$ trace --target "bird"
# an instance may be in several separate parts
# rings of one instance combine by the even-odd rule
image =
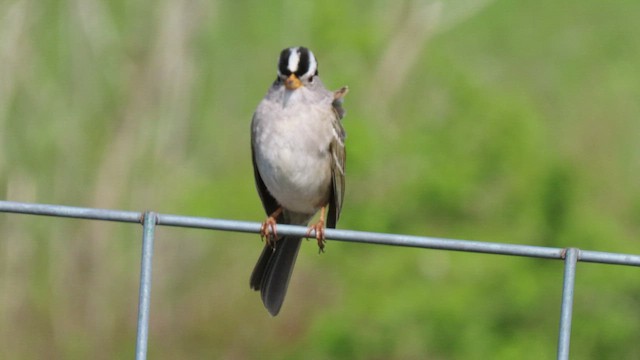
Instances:
[[[308,225],[312,218],[320,211],[319,219],[310,226],[305,236],[315,236],[320,252],[324,252],[325,240],[324,227],[335,228],[341,212],[345,188],[345,132],[341,121],[346,112],[342,106],[343,100],[349,89],[345,86],[335,92],[327,90],[318,76],[318,62],[311,50],[303,46],[287,47],[281,51],[277,65],[277,77],[255,110],[251,123],[251,139],[252,159],[256,188],[267,216],[261,227],[260,234],[265,243],[250,278],[250,288],[260,292],[262,301],[270,316],[276,316],[282,307],[301,243],[302,237],[286,235],[278,237],[276,224]]]

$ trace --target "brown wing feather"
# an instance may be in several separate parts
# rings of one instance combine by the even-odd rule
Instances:
[[[335,137],[330,146],[330,150],[332,157],[332,187],[329,202],[329,209],[327,219],[327,227],[331,228],[335,228],[340,215],[342,205],[344,196],[345,184],[345,174],[346,152],[344,142],[346,135],[340,120],[345,116],[345,111],[342,106],[343,98],[348,91],[348,87],[344,87],[334,93],[333,109],[336,116],[332,123],[335,133]]]

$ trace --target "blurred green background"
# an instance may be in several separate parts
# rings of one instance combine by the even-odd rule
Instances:
[[[249,149],[249,124],[253,110],[275,77],[277,56],[282,48],[294,45],[310,46],[319,60],[322,80],[332,89],[349,84],[344,125],[348,133],[347,192],[339,228],[619,252],[638,253],[640,236],[640,2],[635,0],[604,2],[593,0],[322,1],[88,0],[5,0],[0,2],[0,199],[260,221],[265,217],[254,188]],[[157,232],[151,308],[149,359],[552,359],[556,354],[563,263],[555,261],[331,242],[321,256],[314,241],[304,242],[281,315],[271,319],[247,281],[262,246],[258,235],[160,227]],[[127,224],[0,214],[0,357],[8,359],[121,359],[134,357],[141,227]],[[640,274],[636,268],[579,263],[571,351],[574,359],[640,359]]]

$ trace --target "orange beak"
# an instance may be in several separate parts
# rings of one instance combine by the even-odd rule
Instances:
[[[285,87],[289,90],[294,90],[302,86],[301,82],[295,74],[291,74],[285,81]]]

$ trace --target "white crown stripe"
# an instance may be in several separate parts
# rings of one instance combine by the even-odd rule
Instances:
[[[300,57],[299,48],[295,47],[297,48],[292,48],[290,54],[287,69],[293,73],[295,73],[298,69]]]

